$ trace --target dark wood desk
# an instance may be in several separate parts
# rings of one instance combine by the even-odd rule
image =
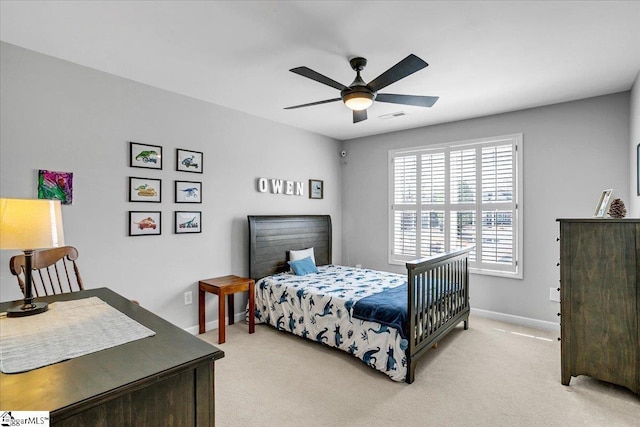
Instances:
[[[50,411],[51,426],[86,426],[90,425],[137,426],[214,426],[214,361],[225,356],[223,351],[195,337],[107,288],[101,288],[35,299],[50,302],[85,298],[96,296],[136,321],[156,332],[155,336],[143,339],[20,374],[0,374],[0,409],[5,410],[31,410]],[[0,303],[0,311],[5,311],[21,301]]]

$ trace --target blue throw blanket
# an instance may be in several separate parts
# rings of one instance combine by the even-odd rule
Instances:
[[[365,297],[357,301],[353,307],[353,317],[361,320],[372,321],[397,329],[400,333],[402,338],[406,339],[408,335],[407,295],[408,289],[407,282],[402,285],[394,288],[388,289],[376,294]]]

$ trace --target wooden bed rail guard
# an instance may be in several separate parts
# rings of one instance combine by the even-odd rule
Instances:
[[[462,321],[464,321],[464,330],[468,329],[468,319],[470,311],[469,298],[469,287],[468,256],[473,247],[467,247],[462,249],[406,263],[408,278],[409,342],[407,350],[407,372],[406,383],[412,383],[415,375],[415,362],[420,357],[442,338]]]

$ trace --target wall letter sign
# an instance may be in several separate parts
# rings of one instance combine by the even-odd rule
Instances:
[[[269,192],[275,194],[283,194],[288,195],[303,196],[304,190],[303,182],[279,179],[257,178],[257,191],[263,193]]]

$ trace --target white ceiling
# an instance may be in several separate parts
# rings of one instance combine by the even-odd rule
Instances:
[[[640,1],[589,1],[243,1],[0,1],[0,40],[143,83],[342,140],[504,112],[629,90],[640,68]],[[431,109],[377,102],[368,111],[369,120],[353,125],[351,112],[340,101],[291,111],[283,107],[339,97],[337,90],[287,71],[292,67],[305,66],[349,86],[355,76],[347,61],[354,56],[364,56],[369,62],[362,75],[367,83],[412,52],[429,63],[429,67],[385,88],[383,92],[441,97]],[[407,115],[384,120],[378,116],[403,111]]]

